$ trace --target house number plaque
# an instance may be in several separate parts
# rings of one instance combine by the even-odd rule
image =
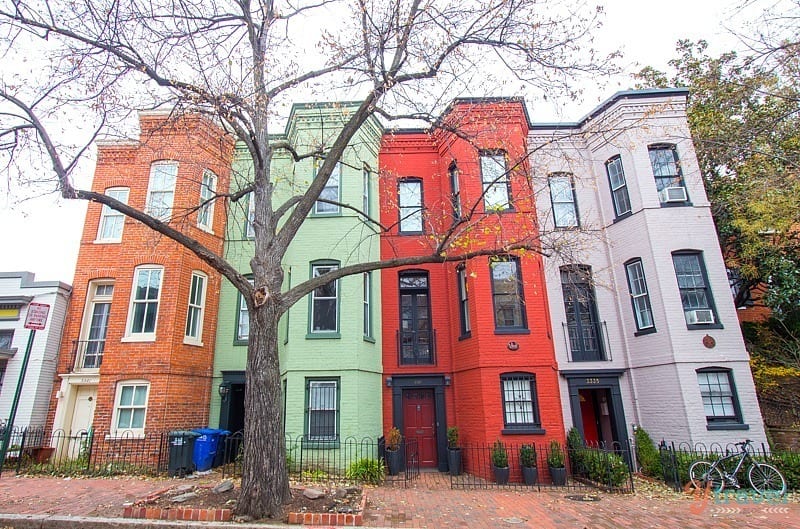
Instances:
[[[601,383],[599,378],[586,378],[585,381],[586,384],[592,384],[592,385]]]

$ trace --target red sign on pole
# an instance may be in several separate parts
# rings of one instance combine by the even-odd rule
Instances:
[[[28,309],[24,327],[28,329],[37,330],[44,330],[49,312],[50,308],[50,305],[38,303],[30,303]]]

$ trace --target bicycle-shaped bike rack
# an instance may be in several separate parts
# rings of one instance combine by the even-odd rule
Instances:
[[[692,485],[696,488],[718,493],[726,487],[740,489],[742,486],[736,476],[746,463],[749,463],[747,478],[751,487],[760,494],[767,495],[783,496],[787,489],[786,480],[779,470],[770,464],[760,462],[755,460],[748,449],[751,444],[751,440],[747,440],[735,444],[740,450],[720,458],[712,462],[703,460],[694,462],[689,469],[689,475]],[[735,466],[730,466],[735,460]]]

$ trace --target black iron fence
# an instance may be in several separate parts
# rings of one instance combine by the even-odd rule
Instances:
[[[580,489],[598,488],[616,492],[633,492],[631,443],[626,442],[609,445],[588,445],[573,448],[555,443],[501,444],[486,445],[478,444],[464,445],[460,450],[460,467],[449,454],[451,488],[506,488],[539,490],[545,488]]]
[[[689,468],[693,462],[700,460],[712,460],[739,452],[739,447],[732,443],[726,444],[715,443],[708,445],[701,443],[679,443],[662,441],[659,447],[659,452],[664,481],[675,490],[683,490],[689,482]],[[763,461],[771,464],[780,470],[785,476],[789,490],[800,490],[800,453],[792,451],[778,450],[771,450],[769,446],[763,444],[751,445],[749,449],[752,457],[758,461]],[[741,482],[747,482],[745,477]]]

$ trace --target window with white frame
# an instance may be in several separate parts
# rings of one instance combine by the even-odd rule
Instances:
[[[572,175],[565,173],[554,173],[549,176],[548,181],[549,186],[555,227],[560,228],[569,228],[579,226],[579,220]]]
[[[606,161],[606,170],[610,186],[615,216],[620,217],[631,213],[631,205],[621,158],[620,156],[616,156]]]
[[[122,213],[103,204],[98,229],[97,242],[121,242],[125,217]],[[129,188],[119,187],[121,188],[110,188],[105,190],[106,195],[120,202],[127,204],[129,195]]]
[[[89,292],[84,314],[80,340],[78,344],[76,363],[75,369],[97,369],[101,366],[110,318],[110,313],[114,287],[113,281],[108,280],[97,280],[90,283]]]
[[[210,231],[213,229],[213,219],[214,205],[213,198],[216,192],[217,176],[209,170],[204,170],[202,178],[200,192],[200,205],[198,211],[197,218],[198,226]]]
[[[527,373],[510,373],[501,375],[501,382],[504,425],[506,429],[517,430],[540,428],[540,422],[535,379],[534,375]]]
[[[370,182],[371,172],[369,167],[365,163],[362,173],[362,213],[367,216],[371,216],[371,209],[370,205],[371,199]]]
[[[249,338],[249,311],[245,297],[239,292],[238,297],[237,328],[235,342],[247,342]],[[253,285],[253,279],[248,280]]]
[[[637,330],[640,331],[648,329],[654,329],[654,323],[647,286],[641,259],[634,259],[625,264],[626,273]]]
[[[255,215],[255,194],[252,192],[248,194],[247,203],[247,214],[245,230],[245,237],[251,239],[255,237],[254,221]]]
[[[731,423],[741,424],[743,420],[736,393],[731,371],[728,369],[711,367],[697,370],[697,374],[704,410],[708,424]]]
[[[415,178],[408,178],[398,181],[399,219],[399,229],[400,233],[418,234],[423,232],[423,207],[422,180]]]
[[[522,281],[519,266],[519,258],[499,256],[490,259],[492,294],[495,322],[495,330],[512,332],[527,329]]]
[[[466,276],[466,268],[463,264],[456,267],[457,282],[459,301],[460,331],[461,336],[467,336],[471,331],[469,308],[468,294]]]
[[[649,156],[661,204],[680,204],[686,202],[688,198],[677,152],[676,146],[668,143],[663,145],[652,145],[648,147]]]
[[[448,172],[451,188],[451,200],[453,216],[454,221],[460,220],[462,216],[462,208],[460,192],[459,171],[455,161],[449,167]]]
[[[203,272],[193,272],[191,278],[186,325],[185,330],[185,340],[191,342],[198,343],[202,341],[203,320],[207,277]]]
[[[145,381],[123,381],[118,384],[117,388],[112,426],[112,435],[119,436],[124,436],[128,435],[137,436],[143,435],[145,426],[149,388],[149,383]]]
[[[338,437],[338,420],[339,404],[338,391],[339,379],[326,380],[306,379],[306,397],[307,403],[306,410],[305,433],[306,439],[310,441],[336,441]]]
[[[324,187],[319,196],[319,199],[323,199],[327,201],[340,202],[341,167],[341,163],[336,163]],[[340,205],[318,200],[314,203],[313,214],[325,215],[338,214],[340,211]],[[315,176],[318,168],[317,164],[315,164]]]
[[[338,280],[334,280],[315,288],[311,293],[311,298],[310,333],[334,333],[338,332]],[[330,263],[320,263],[316,264],[312,264],[312,278],[318,278],[330,272],[338,269],[338,264]]]
[[[482,153],[480,156],[481,175],[484,195],[484,206],[486,211],[495,210],[506,210],[511,208],[510,189],[510,181],[507,173],[505,153]]]
[[[178,169],[178,164],[175,162],[159,162],[152,164],[151,168],[146,209],[146,213],[158,219],[165,220],[171,218],[174,199],[175,187]]]
[[[128,320],[127,331],[126,335],[131,338],[150,340],[155,340],[156,326],[163,275],[163,267],[149,266],[142,266],[135,270]]]
[[[372,294],[372,272],[365,272],[362,277],[363,285],[363,329],[364,337],[370,339],[373,337],[371,300]]]

